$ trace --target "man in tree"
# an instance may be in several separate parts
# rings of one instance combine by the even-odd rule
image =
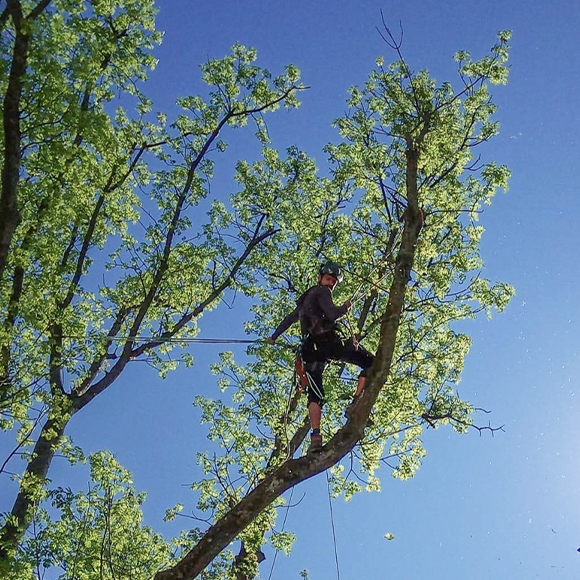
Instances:
[[[350,410],[363,390],[367,371],[373,362],[373,355],[355,342],[354,338],[346,339],[338,333],[336,321],[345,315],[351,306],[350,300],[345,301],[342,306],[335,306],[332,300],[332,292],[336,285],[343,280],[340,267],[334,262],[327,262],[319,268],[318,285],[312,287],[299,297],[296,309],[285,317],[267,342],[274,344],[277,338],[295,322],[300,321],[303,340],[301,348],[301,356],[304,363],[304,368],[308,381],[308,410],[312,430],[310,446],[307,453],[319,451],[322,446],[322,437],[320,433],[320,426],[322,407],[325,401],[322,376],[325,365],[329,360],[337,360],[357,365],[362,369],[353,401],[349,405],[346,412],[348,418]]]

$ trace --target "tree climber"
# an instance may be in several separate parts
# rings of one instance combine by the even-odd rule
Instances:
[[[336,285],[343,280],[340,267],[335,262],[327,262],[319,268],[318,285],[312,287],[300,296],[296,303],[298,307],[285,317],[268,340],[269,344],[273,345],[278,337],[296,322],[300,320],[302,336],[301,355],[308,380],[308,409],[311,428],[311,441],[308,453],[319,451],[322,446],[322,437],[320,433],[320,426],[322,407],[325,401],[322,379],[323,370],[328,361],[335,360],[355,364],[362,369],[355,394],[345,413],[348,419],[351,410],[364,388],[366,373],[373,361],[373,355],[354,341],[354,336],[350,339],[343,338],[337,331],[336,321],[345,315],[351,306],[350,300],[345,301],[342,306],[335,306],[332,300],[332,292]]]

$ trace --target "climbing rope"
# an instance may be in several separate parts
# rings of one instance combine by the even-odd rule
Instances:
[[[338,556],[336,537],[334,520],[330,490],[330,483],[328,474],[328,470],[326,470],[327,486],[328,495],[329,501],[329,508],[331,520],[332,531],[334,546],[334,550],[335,558],[337,573],[337,580],[340,580],[340,572]]]
[[[366,292],[362,290],[365,283],[370,283],[373,288],[388,274],[385,274],[379,278],[374,284],[369,278],[383,265],[384,261],[379,261],[371,270],[365,278],[361,276],[362,280],[351,296],[350,301],[354,303],[362,299]]]
[[[289,390],[287,404],[286,402],[285,411],[283,417],[283,422],[284,434],[286,442],[287,449],[286,460],[290,459],[291,454],[290,443],[291,439],[288,434],[288,423],[290,415],[290,411],[292,402],[292,398],[294,393],[295,388],[297,388],[297,372],[295,368],[291,385]]]
[[[290,497],[288,503],[286,507],[286,511],[283,522],[281,533],[283,533],[291,504],[294,490],[294,487],[292,487]],[[269,575],[267,580],[271,580],[272,575],[273,571],[276,561],[277,556],[280,550],[276,549],[274,557]]]
[[[152,342],[175,343],[189,343],[212,344],[250,344],[260,342],[264,339],[232,339],[210,338],[199,338],[183,337],[181,338],[156,336],[137,336],[133,337],[127,336],[116,336],[112,337],[106,336],[91,337],[81,336],[74,336],[70,335],[63,338],[78,340],[88,340],[86,341],[98,340],[122,342]]]
[[[327,485],[327,489],[329,501],[329,506],[333,539],[335,559],[337,574],[337,580],[340,580],[340,571],[337,546],[336,535],[333,512],[330,490],[330,482],[328,474],[328,470],[326,470]],[[287,504],[281,532],[283,534],[285,527],[289,511],[292,502],[293,494],[295,487],[292,487],[290,497]],[[271,580],[279,549],[276,549],[271,568],[269,573],[268,580]]]
[[[354,328],[352,324],[350,311],[351,310],[347,311],[346,318],[348,329],[350,333],[352,342],[356,350],[357,348],[358,350],[359,342],[355,334]]]

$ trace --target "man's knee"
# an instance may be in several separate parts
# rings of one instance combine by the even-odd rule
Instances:
[[[318,362],[306,362],[304,366],[309,385],[308,388],[308,405],[315,403],[322,407],[325,400],[322,382],[322,374],[324,367],[324,363]]]
[[[321,397],[319,393],[313,391],[312,388],[309,388],[308,393],[308,406],[309,408],[311,404],[314,404],[318,405],[321,409],[324,405],[325,400],[323,396]]]
[[[359,377],[366,377],[369,369],[370,369],[374,360],[374,356],[373,355],[369,353],[368,358],[367,356],[362,367],[362,369],[359,374]]]

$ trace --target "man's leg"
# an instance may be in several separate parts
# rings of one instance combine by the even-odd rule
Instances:
[[[309,454],[319,451],[322,447],[322,436],[320,432],[320,428],[322,409],[319,403],[313,401],[308,404],[308,409],[311,426],[310,445],[307,452]]]
[[[311,402],[308,406],[309,417],[312,430],[320,430],[321,417],[322,411],[320,404],[316,402]]]
[[[305,362],[305,370],[309,381],[308,394],[308,412],[312,430],[310,438],[312,439],[307,453],[312,453],[321,449],[322,445],[322,437],[320,433],[320,428],[322,411],[322,407],[324,403],[324,393],[322,383],[322,374],[324,367],[324,362]]]
[[[364,388],[366,379],[366,376],[362,375],[359,375],[357,387],[354,397],[355,397],[355,399],[361,394]]]
[[[336,352],[336,358],[342,361],[355,364],[362,369],[359,375],[357,387],[352,401],[348,406],[345,412],[345,416],[349,418],[352,407],[356,402],[364,390],[366,379],[366,374],[374,359],[373,355],[361,346],[359,344],[356,348],[353,343],[342,343]]]

